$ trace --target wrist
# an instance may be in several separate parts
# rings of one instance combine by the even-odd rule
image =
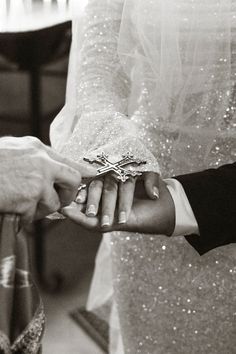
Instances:
[[[164,181],[160,179],[159,182],[159,187],[160,197],[155,202],[154,213],[152,216],[151,224],[153,225],[153,232],[158,235],[162,234],[163,235],[170,236],[173,234],[175,227],[175,207],[174,202],[165,182]],[[150,210],[149,213],[150,215]]]
[[[165,235],[170,236],[174,233],[175,228],[176,218],[175,206],[174,201],[170,192],[166,185],[165,187],[166,191],[166,210],[165,208],[166,230]]]

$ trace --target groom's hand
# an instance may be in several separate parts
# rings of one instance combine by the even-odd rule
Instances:
[[[159,189],[160,195],[159,199],[153,200],[147,199],[144,187],[141,181],[137,183],[134,200],[129,218],[125,224],[119,224],[117,217],[111,226],[105,229],[100,226],[99,214],[97,217],[87,217],[85,211],[86,208],[84,204],[80,204],[72,203],[70,206],[63,209],[63,214],[82,226],[91,230],[104,232],[117,231],[115,230],[125,231],[154,234],[161,234],[169,236],[173,233],[175,225],[175,206],[169,191],[164,181],[160,180],[159,185]]]
[[[76,195],[78,187],[81,181],[81,173],[83,177],[93,176],[96,172],[92,167],[77,164],[64,158],[36,138],[32,137],[14,138],[16,137],[5,137],[0,139],[0,213],[16,213],[21,215],[23,222],[29,223],[36,218],[41,218],[51,213],[56,211],[60,208],[69,204],[73,201]]]

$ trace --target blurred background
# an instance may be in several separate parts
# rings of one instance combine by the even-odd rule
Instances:
[[[72,14],[78,16],[86,5],[87,0],[0,0],[0,136],[9,135],[17,136],[32,135],[37,136],[45,143],[49,144],[49,128],[50,124],[64,104],[68,62],[71,39],[71,26]],[[104,353],[69,316],[70,312],[85,304],[93,270],[95,256],[102,235],[88,233],[68,221],[44,221],[36,224],[29,233],[29,238],[32,251],[32,262],[35,275],[42,294],[47,316],[47,330],[44,338],[43,349],[43,354],[99,354]]]

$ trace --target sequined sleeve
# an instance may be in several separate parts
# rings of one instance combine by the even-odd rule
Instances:
[[[79,24],[80,31],[74,31],[74,41],[81,41],[78,56],[74,81],[76,89],[74,90],[76,111],[73,126],[69,138],[63,147],[62,152],[75,160],[79,160],[85,155],[93,155],[101,151],[118,156],[129,151],[135,155],[149,161],[142,169],[159,171],[158,163],[150,151],[148,151],[144,143],[138,138],[138,132],[134,122],[129,119],[127,112],[130,86],[130,82],[123,70],[119,58],[117,49],[120,26],[123,7],[123,1],[119,0],[90,0],[87,7],[83,21],[83,25]]]
[[[77,93],[77,109],[83,112],[102,111],[100,110],[115,112],[126,114],[127,108],[127,98],[129,94],[129,81],[122,69],[118,55],[117,46],[123,3],[115,1],[99,0],[101,1],[90,0],[86,10],[82,30],[82,43],[80,51],[80,74]]]

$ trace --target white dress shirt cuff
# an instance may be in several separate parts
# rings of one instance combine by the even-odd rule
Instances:
[[[181,236],[186,235],[195,234],[199,235],[199,230],[197,222],[192,209],[185,192],[181,184],[178,180],[169,178],[165,180],[168,189],[171,195],[174,202],[175,208],[175,228],[172,236]]]

